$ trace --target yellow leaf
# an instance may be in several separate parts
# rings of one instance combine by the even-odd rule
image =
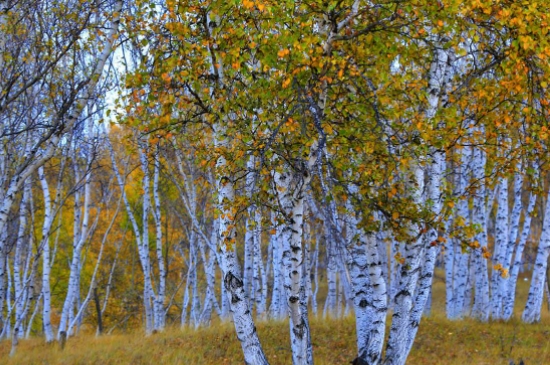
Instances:
[[[283,81],[282,86],[282,88],[287,88],[290,84],[291,80],[292,79],[288,78],[287,79]]]
[[[277,54],[279,58],[282,58],[289,54],[291,52],[287,49],[283,49],[279,51],[278,52]]]
[[[249,10],[253,8],[254,6],[254,2],[252,1],[247,0],[243,0],[242,2],[243,6]]]

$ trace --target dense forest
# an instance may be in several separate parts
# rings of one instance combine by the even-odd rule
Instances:
[[[20,339],[42,335],[46,341],[69,341],[85,326],[94,326],[98,334],[144,328],[147,335],[164,330],[167,325],[208,326],[214,318],[233,322],[247,364],[268,364],[254,323],[272,319],[288,318],[293,364],[314,364],[309,317],[355,317],[357,354],[354,364],[405,364],[423,316],[430,311],[433,271],[444,271],[448,319],[508,320],[518,315],[526,323],[540,322],[544,296],[548,296],[548,259],[550,251],[550,207],[548,178],[550,6],[546,1],[482,0],[321,0],[230,0],[0,0],[0,339],[11,341],[14,353]],[[532,277],[527,301],[517,312],[516,287],[520,272]]]

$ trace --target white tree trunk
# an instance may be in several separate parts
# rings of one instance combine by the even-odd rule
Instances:
[[[284,306],[284,299],[283,276],[282,269],[283,265],[282,256],[282,227],[276,226],[275,230],[275,234],[271,236],[272,257],[273,277],[273,281],[272,296],[270,308],[270,318],[277,319],[282,319],[285,315],[286,309]],[[276,225],[275,217],[274,212],[273,215],[272,224]]]
[[[463,317],[469,309],[470,305],[469,300],[466,300],[466,293],[468,285],[469,275],[469,260],[471,255],[468,253],[459,240],[453,239],[450,244],[455,258],[453,268],[447,274],[446,281],[452,281],[452,288],[453,292],[452,296],[453,302],[451,306],[447,308],[447,314],[449,319],[458,319]],[[457,177],[458,181],[457,186],[458,196],[462,198],[457,202],[457,208],[454,223],[456,229],[461,229],[470,222],[470,214],[466,190],[470,176],[471,156],[471,151],[469,147],[464,147],[461,149],[460,164],[460,170]]]
[[[200,323],[206,325],[210,324],[212,310],[217,304],[215,293],[215,253],[211,252],[209,256],[207,256],[206,251],[207,248],[204,242],[201,242],[200,247],[201,255],[203,263],[204,268],[204,272],[206,279],[206,286],[204,303],[202,312],[200,318]]]
[[[141,240],[138,240],[138,251],[144,279],[143,286],[143,297],[145,310],[146,332],[149,335],[154,329],[155,314],[154,307],[155,295],[152,284],[152,268],[149,253],[149,216],[151,211],[150,182],[148,153],[149,149],[148,140],[143,140],[138,143],[140,161],[143,173],[142,184],[143,191],[142,202],[142,223]]]
[[[89,236],[90,211],[91,197],[91,165],[93,157],[96,154],[92,151],[88,151],[88,159],[86,162],[84,176],[81,176],[80,166],[75,160],[74,172],[76,181],[84,180],[84,190],[83,203],[81,206],[81,193],[78,187],[74,195],[74,229],[72,257],[70,268],[69,280],[66,297],[64,303],[57,334],[57,339],[71,334],[66,330],[76,302],[77,296],[80,291],[80,277],[82,249]]]
[[[532,214],[536,204],[537,196],[533,193],[531,193],[527,210],[525,214],[522,231],[519,242],[516,248],[514,261],[510,271],[510,276],[508,280],[508,285],[504,302],[503,319],[508,320],[512,317],[514,307],[517,281],[520,270],[523,264],[522,259],[523,251],[529,235],[531,226]]]
[[[288,172],[275,172],[274,179],[279,200],[284,215],[285,223],[282,229],[282,253],[284,272],[284,285],[287,304],[289,311],[290,323],[292,356],[294,365],[311,364],[313,359],[308,357],[308,350],[311,346],[311,342],[307,316],[303,311],[301,300],[304,296],[305,290],[302,278],[303,271],[303,254],[302,241],[305,187],[311,178],[308,169],[301,173],[292,174]]]
[[[337,270],[336,253],[334,247],[333,247],[335,243],[328,239],[328,235],[325,234],[327,260],[328,260],[326,271],[327,283],[328,290],[323,311],[323,317],[329,317],[336,318],[338,313],[337,312]],[[327,231],[325,223],[325,232]]]
[[[104,248],[112,228],[119,213],[122,199],[118,199],[115,212],[102,238],[99,252],[97,256],[96,262],[89,286],[87,294],[83,302],[75,301],[77,311],[76,315],[69,322],[67,326],[67,334],[71,333],[76,324],[81,321],[83,313],[92,297],[92,293],[94,289],[97,289],[96,282],[96,278],[99,267],[102,260]],[[112,194],[106,198],[105,203],[106,205],[111,201]],[[93,230],[95,229],[96,220]],[[112,280],[110,276],[109,281]],[[117,250],[117,256],[118,254],[118,248]],[[108,296],[108,292],[106,296]]]
[[[548,257],[550,253],[550,198],[547,197],[543,223],[542,230],[532,275],[531,284],[526,305],[522,317],[523,322],[531,323],[540,321],[541,309],[543,300],[545,280],[546,280],[546,270],[548,262]]]
[[[457,302],[456,292],[454,287],[457,280],[455,277],[454,267],[458,266],[459,258],[455,249],[455,239],[447,239],[444,245],[445,273],[445,289],[446,295],[445,304],[446,314],[448,319],[454,319]]]
[[[406,264],[401,267],[399,283],[399,291],[396,295],[394,309],[386,353],[385,364],[399,365],[404,364],[412,345],[429,292],[435,263],[435,248],[427,240],[425,236],[420,235],[416,241],[405,245],[405,260]],[[426,111],[426,118],[431,121],[435,116],[439,106],[441,96],[449,80],[449,54],[444,50],[440,48],[435,50],[434,58],[430,66],[428,85],[428,107]],[[444,156],[437,151],[434,155],[434,175],[430,182],[430,197],[433,201],[435,214],[438,214],[441,208],[440,201],[440,177],[443,171]],[[414,177],[413,197],[416,204],[422,207],[423,201],[425,172],[423,167],[417,161],[413,167]],[[420,232],[421,226],[411,227],[413,236]],[[431,236],[438,236],[434,231]],[[421,267],[423,260],[425,264]]]
[[[159,190],[159,184],[160,166],[159,157],[157,156],[154,163],[154,172],[153,191],[154,207],[153,214],[155,225],[155,232],[156,252],[158,268],[158,287],[156,296],[154,302],[154,313],[155,317],[154,328],[158,331],[164,329],[166,317],[165,305],[166,287],[166,272],[164,259],[162,242],[163,238],[162,232],[161,205]]]
[[[267,285],[267,278],[265,272],[265,266],[263,261],[261,245],[261,213],[259,209],[255,209],[254,214],[255,227],[254,228],[254,240],[253,271],[253,281],[254,297],[256,305],[256,313],[259,318],[264,318],[266,313]]]
[[[497,197],[498,205],[495,226],[495,247],[493,255],[493,267],[498,264],[502,265],[506,265],[506,257],[509,240],[508,233],[509,228],[508,225],[508,183],[507,178],[501,176],[499,183],[499,191]],[[491,317],[494,319],[500,319],[502,312],[502,304],[503,294],[501,290],[504,279],[501,275],[501,271],[493,269],[491,277]]]
[[[472,310],[472,316],[483,321],[488,321],[490,312],[488,272],[487,267],[487,258],[483,257],[482,253],[482,249],[487,249],[487,214],[485,200],[485,168],[486,158],[484,152],[479,148],[474,148],[473,157],[473,176],[479,185],[474,198],[474,202],[473,223],[482,229],[475,237],[475,241],[477,241],[478,247],[473,249],[473,262],[475,273],[475,283],[474,302]]]
[[[378,364],[381,360],[385,332],[387,312],[387,286],[384,276],[378,248],[380,244],[374,235],[366,235],[361,228],[358,232],[359,236],[359,246],[355,246],[351,253],[351,262],[350,267],[351,281],[354,294],[354,299],[356,322],[358,358],[368,364]]]
[[[421,268],[421,265],[424,253],[425,238],[421,236],[413,242],[404,245],[404,254],[405,264],[401,265],[399,275],[398,291],[395,296],[394,301],[392,320],[389,337],[386,349],[386,355],[384,363],[388,365],[399,365],[404,363],[408,354],[406,350],[409,340],[409,324],[411,312],[414,304],[414,296]],[[417,204],[421,204],[424,187],[424,169],[418,166],[415,169],[415,180],[416,187],[413,188],[414,199]],[[413,231],[419,231],[420,227],[413,227]]]
[[[319,288],[319,276],[318,272],[319,262],[319,243],[320,239],[317,235],[315,243],[315,248],[312,259],[312,265],[311,272],[313,276],[312,291],[311,295],[312,309],[313,315],[317,315],[318,310],[317,309],[317,296]]]
[[[234,223],[235,219],[233,207],[234,199],[234,184],[231,177],[220,172],[225,168],[226,162],[225,157],[219,157],[217,162],[218,188],[218,203],[220,214],[218,232],[218,245],[221,251],[221,266],[223,274],[223,285],[227,291],[227,295],[230,300],[230,306],[237,335],[242,347],[246,364],[255,365],[268,364],[259,340],[246,297],[240,269],[235,250],[236,239]],[[227,136],[223,137],[224,131],[218,130],[216,134],[218,138],[216,143],[225,147]]]
[[[412,347],[413,343],[416,336],[422,315],[426,304],[430,296],[435,265],[439,235],[436,229],[431,228],[427,236],[427,246],[419,280],[418,287],[416,290],[414,306],[410,315],[407,344],[405,349],[407,357]],[[432,212],[436,217],[440,215],[442,209],[443,203],[441,199],[441,185],[445,168],[445,155],[438,151],[433,153],[433,159],[429,177],[428,192],[429,199],[432,201]]]
[[[253,220],[248,216],[246,224],[246,229],[244,241],[244,263],[243,280],[243,284],[245,289],[245,293],[249,301],[249,305],[253,306],[254,295],[253,286],[254,269],[253,265],[254,257],[254,233]],[[249,214],[254,216],[254,209],[249,209]]]
[[[29,203],[31,192],[31,180],[30,178],[24,183],[23,195],[20,203],[19,214],[19,227],[13,262],[14,294],[15,294],[15,321],[14,328],[17,338],[22,338],[24,335],[24,319],[26,315],[26,311],[29,294],[28,272],[32,251],[32,246],[30,246],[30,238],[27,231],[28,227],[27,215],[30,214]]]
[[[50,279],[50,273],[51,269],[49,237],[53,219],[53,215],[51,198],[48,183],[44,174],[44,169],[42,166],[38,168],[38,178],[42,187],[44,199],[44,219],[42,231],[42,240],[40,245],[40,249],[42,252],[43,263],[42,274],[42,291],[43,307],[42,309],[44,334],[47,342],[50,342],[54,340],[54,336],[51,323],[51,302]]]
[[[193,263],[191,257],[191,253],[189,252],[188,260],[186,261],[187,265],[187,270],[186,281],[183,292],[184,294],[183,298],[180,325],[182,328],[187,325],[188,321],[187,320],[188,310],[190,301],[189,288],[192,284],[191,282],[192,278],[192,267]],[[184,260],[185,260],[185,257],[183,249],[180,251]]]

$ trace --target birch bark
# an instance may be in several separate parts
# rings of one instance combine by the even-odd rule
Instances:
[[[473,258],[475,285],[474,298],[474,302],[471,315],[483,321],[487,321],[490,313],[488,273],[487,266],[487,259],[483,255],[482,250],[487,248],[487,214],[485,200],[485,171],[486,157],[484,152],[479,148],[474,148],[473,153],[473,178],[480,183],[474,197],[473,218],[473,223],[482,229],[475,237],[476,246],[473,251]]]
[[[53,220],[53,215],[51,197],[48,183],[45,176],[43,167],[42,166],[38,168],[38,178],[41,184],[44,198],[44,221],[42,231],[42,241],[40,245],[43,260],[42,277],[42,290],[43,306],[42,311],[44,334],[47,342],[50,342],[54,340],[54,336],[51,321],[51,302],[50,279],[51,266],[50,259],[50,247],[49,240],[50,232]]]
[[[219,210],[217,243],[220,254],[220,265],[223,275],[223,288],[231,310],[237,335],[242,347],[246,364],[262,365],[268,363],[261,346],[246,296],[241,270],[235,249],[236,241],[235,218],[236,210],[234,206],[235,202],[235,185],[234,177],[231,173],[231,167],[222,152],[217,159],[215,170],[218,198],[218,210]],[[214,44],[216,40],[213,34],[213,28],[217,22],[211,21],[209,13],[204,17],[202,26],[209,44],[208,49],[210,60],[210,67],[212,74],[216,76],[217,82],[211,86],[212,90],[220,91],[224,83],[224,66],[216,55]],[[227,133],[226,126],[232,117],[225,115],[214,125],[214,146],[220,150],[227,150],[230,146],[230,137]],[[222,308],[224,302],[222,297]]]
[[[528,205],[523,224],[521,235],[515,251],[514,261],[511,267],[510,274],[508,281],[508,285],[504,302],[503,319],[508,320],[512,317],[515,299],[518,276],[523,263],[522,258],[524,249],[530,232],[532,216],[536,204],[537,196],[531,192]]]
[[[14,330],[16,338],[23,338],[24,334],[24,319],[26,315],[27,302],[29,297],[29,267],[32,251],[31,240],[28,236],[29,232],[27,217],[30,213],[29,204],[31,189],[31,179],[29,178],[24,185],[22,198],[20,203],[19,216],[19,227],[13,263],[13,268],[15,303],[15,319]]]
[[[526,305],[522,315],[522,321],[529,323],[539,322],[541,317],[541,310],[544,293],[544,288],[546,277],[546,269],[548,262],[548,257],[550,253],[550,199],[547,198],[542,229],[533,270],[530,288]]]
[[[470,272],[469,265],[470,255],[458,240],[453,240],[454,245],[453,249],[456,263],[451,273],[453,282],[453,295],[454,303],[452,307],[447,309],[449,318],[454,319],[462,318],[469,310],[470,304],[466,294]],[[458,194],[461,198],[457,204],[457,208],[455,220],[456,229],[460,229],[470,222],[470,211],[468,205],[468,196],[466,191],[471,172],[471,150],[468,146],[461,149],[460,164],[460,169],[458,177],[458,187],[457,185]]]
[[[237,335],[243,350],[246,364],[254,365],[268,364],[267,360],[263,352],[249,308],[240,269],[235,250],[236,239],[235,230],[235,211],[233,206],[235,197],[233,178],[224,173],[227,163],[224,157],[219,156],[216,167],[218,196],[218,205],[220,213],[218,232],[218,246],[221,252],[221,266],[223,273],[223,285],[227,291],[227,295],[230,300],[230,306]],[[216,146],[227,147],[228,139],[222,126],[217,126],[215,133],[216,137]]]
[[[413,343],[416,336],[422,315],[427,301],[431,293],[432,282],[435,266],[439,234],[435,228],[431,228],[427,236],[427,246],[425,256],[419,279],[418,288],[416,289],[414,305],[410,316],[407,343],[405,350],[407,357],[412,347]],[[445,155],[438,151],[433,153],[433,159],[429,177],[428,192],[429,199],[432,201],[432,211],[435,217],[440,215],[443,206],[441,198],[441,185],[445,168]]]
[[[508,183],[507,178],[501,176],[499,183],[499,190],[497,198],[498,206],[495,227],[495,247],[493,257],[493,268],[499,264],[507,266],[506,261],[507,249],[509,241],[508,233],[509,229],[508,224]],[[502,303],[503,294],[501,291],[502,283],[504,279],[501,275],[500,271],[493,269],[491,275],[491,317],[495,319],[501,319]]]
[[[386,352],[385,364],[404,364],[411,347],[429,291],[435,262],[435,248],[426,241],[426,237],[419,234],[420,227],[411,227],[413,237],[420,236],[413,242],[405,245],[405,259],[406,265],[401,266],[399,281],[399,291],[395,296],[394,312]],[[437,48],[434,52],[434,57],[430,67],[428,85],[428,107],[426,111],[426,118],[431,121],[435,116],[439,106],[441,96],[444,91],[447,82],[449,55],[443,48]],[[414,174],[412,190],[412,195],[415,203],[421,206],[424,201],[425,168],[417,162],[413,168]],[[431,196],[437,198],[434,202],[436,210],[440,210],[439,200],[440,178],[434,178],[430,187],[432,191]],[[436,175],[442,172],[443,155],[436,153],[434,158]],[[424,256],[427,262],[422,269],[420,265]]]
[[[350,256],[351,260],[350,265],[351,280],[354,296],[354,301],[356,320],[358,359],[368,364],[376,364],[381,362],[385,332],[387,312],[387,286],[384,276],[378,248],[380,243],[374,235],[367,235],[360,228],[357,233],[359,237],[359,245],[354,247]]]
[[[270,318],[277,319],[283,318],[285,314],[284,307],[284,299],[283,276],[282,269],[283,265],[282,250],[282,228],[279,226],[275,226],[275,234],[271,236],[270,245],[272,249],[273,285],[272,292],[272,297],[270,307]],[[272,213],[272,224],[277,225],[275,218],[275,213]]]
[[[304,297],[305,287],[302,279],[303,269],[303,250],[302,245],[303,223],[305,189],[311,178],[310,172],[316,157],[312,156],[307,163],[302,163],[295,173],[291,173],[288,165],[285,172],[274,172],[274,180],[278,197],[284,216],[285,223],[282,229],[282,253],[284,272],[284,285],[289,312],[291,331],[291,343],[294,365],[309,364],[313,363],[313,358],[308,356],[311,342],[307,312],[304,313],[301,301]]]
[[[76,303],[77,294],[80,290],[80,280],[81,260],[82,250],[89,237],[90,231],[89,226],[90,222],[91,186],[92,175],[91,174],[91,167],[92,161],[95,155],[95,151],[87,151],[87,160],[84,167],[84,176],[82,176],[81,168],[78,163],[77,152],[75,147],[74,155],[75,158],[74,173],[76,181],[84,181],[84,193],[82,205],[81,204],[81,193],[79,188],[75,191],[74,198],[74,228],[72,258],[70,266],[69,282],[60,320],[57,337],[60,341],[62,336],[71,335],[67,330],[67,326],[74,307]],[[92,140],[87,141],[93,146]]]
[[[157,258],[158,272],[158,286],[157,293],[154,299],[154,308],[155,320],[154,327],[156,331],[164,330],[166,318],[165,314],[166,278],[165,260],[163,253],[163,238],[162,227],[161,204],[159,189],[160,165],[158,153],[154,161],[153,184],[153,192],[154,206],[153,215],[155,226],[155,241],[156,245],[155,249]]]

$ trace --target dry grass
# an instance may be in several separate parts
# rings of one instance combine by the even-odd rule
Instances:
[[[13,358],[8,358],[10,343],[6,341],[0,343],[0,364],[154,364],[243,364],[242,353],[233,328],[230,322],[196,330],[173,328],[145,338],[142,331],[137,331],[133,334],[115,334],[98,338],[88,334],[83,334],[69,340],[63,352],[57,344],[46,345],[41,338],[34,338],[20,343],[17,353]],[[522,324],[517,318],[508,323],[500,322],[481,323],[475,320],[451,321],[444,318],[444,285],[439,272],[435,279],[434,292],[433,315],[423,319],[414,347],[407,364],[491,364],[508,364],[509,360],[524,360],[526,365],[550,364],[550,317],[545,304],[542,323],[532,325]],[[351,317],[338,320],[314,318],[311,323],[315,360],[316,364],[348,364],[355,356],[355,320]],[[258,322],[258,331],[267,356],[271,364],[291,364],[291,354],[289,345],[288,324],[284,322]],[[524,304],[529,284],[522,281],[518,290],[519,302]],[[517,305],[517,313],[521,313],[521,305]]]

